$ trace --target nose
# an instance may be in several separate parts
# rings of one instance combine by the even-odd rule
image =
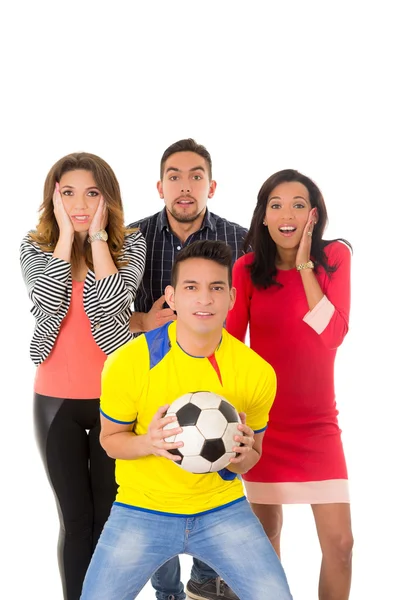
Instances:
[[[182,179],[181,184],[181,193],[190,193],[191,191],[191,183],[188,181],[183,181]]]
[[[289,220],[293,219],[293,212],[290,208],[286,207],[284,207],[284,208],[281,212],[282,219]]]
[[[86,209],[88,206],[87,198],[86,198],[85,194],[77,194],[73,197],[75,198],[74,208],[78,210]]]
[[[211,291],[207,289],[201,289],[197,299],[199,304],[205,306],[212,304],[213,302]]]

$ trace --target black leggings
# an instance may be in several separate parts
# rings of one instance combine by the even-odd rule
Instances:
[[[65,600],[76,600],[80,598],[83,582],[91,557],[116,495],[115,470],[114,460],[108,457],[99,442],[100,425],[99,410],[99,403],[98,399],[86,400],[63,399],[34,394],[34,419],[36,436],[41,456],[56,499],[60,523],[60,530],[58,546],[58,559]]]

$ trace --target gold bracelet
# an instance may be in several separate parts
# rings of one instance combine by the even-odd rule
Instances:
[[[302,263],[296,266],[297,271],[300,271],[306,269],[314,269],[314,264],[310,259],[308,262],[304,263]]]
[[[108,239],[108,234],[106,230],[102,229],[101,229],[88,238],[88,242],[91,243],[96,240],[107,241]]]

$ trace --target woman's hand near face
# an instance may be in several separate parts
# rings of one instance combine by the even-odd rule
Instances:
[[[59,183],[57,181],[53,195],[54,214],[59,227],[60,233],[60,238],[62,237],[71,238],[72,241],[74,237],[74,229],[72,221],[67,213],[63,203],[62,197],[60,193],[59,187]]]
[[[73,224],[64,206],[59,188],[59,184],[57,181],[53,196],[54,214],[59,227],[59,237],[53,253],[53,257],[61,259],[67,262],[71,262],[71,252],[75,233]]]
[[[310,259],[311,252],[312,236],[313,230],[316,222],[317,216],[317,207],[310,210],[307,222],[302,235],[296,257],[296,266],[303,263],[307,263]]]
[[[101,195],[97,208],[90,225],[88,234],[90,236],[96,233],[101,230],[106,228],[108,221],[108,211],[103,196]]]

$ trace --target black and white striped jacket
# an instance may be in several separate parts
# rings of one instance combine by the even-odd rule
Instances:
[[[92,334],[99,347],[108,355],[132,338],[129,328],[129,319],[132,313],[131,306],[133,302],[144,271],[146,254],[146,242],[140,231],[126,236],[123,254],[123,259],[128,260],[128,264],[120,268],[119,272],[97,281],[94,272],[88,271],[85,281],[83,295],[84,309],[90,321]],[[27,233],[22,242],[20,248],[20,260],[23,275],[33,307],[31,311],[36,321],[34,332],[30,347],[30,357],[37,366],[48,357],[55,343],[61,324],[69,309],[72,290],[71,264],[61,259],[53,257],[51,252],[46,252],[37,244],[33,242]]]

